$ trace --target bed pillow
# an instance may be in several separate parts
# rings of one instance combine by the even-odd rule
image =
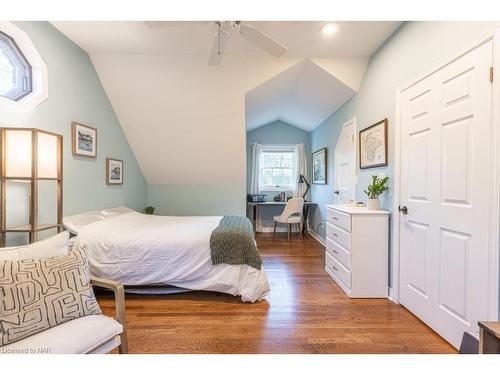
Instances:
[[[3,295],[0,301],[0,346],[6,345],[58,325],[80,317],[91,315],[100,315],[102,312],[95,298],[90,282],[90,277],[88,263],[85,251],[77,248],[66,255],[43,259],[31,259],[16,261],[0,260],[0,289]]]
[[[70,216],[63,217],[63,224],[71,233],[77,234],[85,226],[105,219],[106,217],[102,215],[101,210],[96,210]]]
[[[0,260],[11,260],[38,259],[47,258],[55,256],[66,255],[69,250],[69,232],[65,231],[47,239],[27,245],[21,246],[0,248]]]
[[[128,213],[135,212],[135,211],[125,206],[118,206],[120,207],[109,208],[101,210],[101,214],[106,218],[109,218],[121,215]]]

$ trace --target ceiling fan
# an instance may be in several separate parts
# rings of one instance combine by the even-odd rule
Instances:
[[[231,30],[235,30],[239,32],[240,36],[276,57],[279,57],[287,51],[287,48],[269,36],[253,27],[240,21],[190,21],[184,22],[180,21],[145,21],[146,25],[153,29],[189,26],[215,24],[217,27],[208,63],[210,65],[220,65],[223,55],[224,49]]]

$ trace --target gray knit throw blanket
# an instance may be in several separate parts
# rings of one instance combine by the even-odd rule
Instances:
[[[210,239],[211,259],[213,265],[224,263],[234,265],[245,264],[260,270],[262,266],[262,260],[256,247],[252,225],[249,219],[245,217],[233,216],[224,216],[221,220],[218,226],[212,233]]]

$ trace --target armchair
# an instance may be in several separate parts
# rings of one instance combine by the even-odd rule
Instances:
[[[88,354],[107,353],[118,347],[120,353],[127,353],[128,349],[127,330],[125,315],[125,307],[124,288],[122,284],[109,280],[90,276],[90,284],[112,290],[114,292],[116,308],[116,319],[103,315],[91,315],[71,320],[6,345],[0,347],[0,354],[50,354]],[[55,245],[63,241],[67,253],[67,235],[60,234],[55,237],[26,246],[14,248],[0,248],[0,260],[16,260],[48,258],[54,256],[61,255],[64,249]]]
[[[126,320],[125,299],[124,288],[123,284],[110,280],[93,276],[92,275],[90,281],[92,285],[104,288],[113,291],[115,299],[116,320],[122,325],[122,333],[120,334],[120,338],[119,353],[124,354],[128,353],[128,348],[127,325]]]

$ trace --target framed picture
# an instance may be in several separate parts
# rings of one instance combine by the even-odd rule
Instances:
[[[364,169],[384,166],[388,166],[388,120],[385,119],[359,132],[359,151],[360,169]]]
[[[313,175],[312,182],[314,184],[327,184],[327,148],[322,148],[312,154]]]
[[[97,129],[81,124],[77,122],[72,122],[72,154],[75,156],[81,156],[93,158],[96,158],[97,154]]]
[[[106,158],[106,183],[109,185],[119,185],[123,184],[123,161],[121,160]]]

